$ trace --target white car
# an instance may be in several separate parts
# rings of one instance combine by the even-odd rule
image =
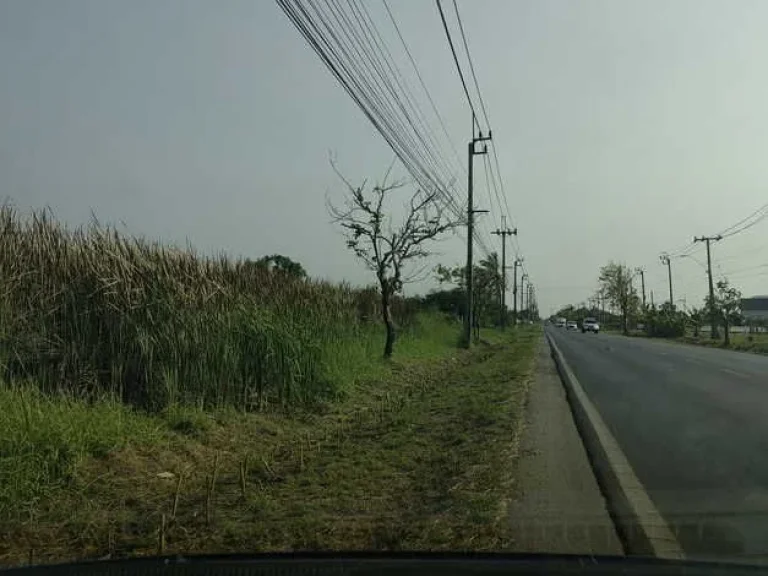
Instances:
[[[561,317],[556,320],[556,327],[559,328],[565,328],[566,326],[566,319]]]
[[[568,321],[566,325],[566,330],[578,330],[578,326],[577,322],[573,321]]]
[[[582,323],[582,333],[588,332],[599,333],[600,328],[599,324],[595,318],[585,318]]]

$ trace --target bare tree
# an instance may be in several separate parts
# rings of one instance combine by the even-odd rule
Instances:
[[[381,184],[366,190],[366,181],[357,187],[353,186],[336,171],[347,187],[347,197],[343,206],[339,208],[328,202],[328,210],[333,219],[344,231],[347,247],[353,251],[376,276],[381,294],[381,307],[382,319],[386,329],[385,357],[391,357],[398,330],[392,317],[391,304],[393,296],[401,291],[404,283],[415,280],[421,270],[407,272],[409,265],[431,254],[424,245],[460,223],[450,217],[438,197],[438,191],[427,192],[417,188],[405,205],[405,213],[399,226],[393,223],[391,214],[387,210],[387,204],[397,191],[406,185],[402,182],[388,183],[389,169]]]
[[[621,264],[611,262],[600,269],[599,283],[608,301],[620,311],[622,323],[622,332],[627,336],[629,332],[628,328],[630,317],[635,316],[639,307],[639,300],[637,293],[632,284],[632,273],[628,267]]]

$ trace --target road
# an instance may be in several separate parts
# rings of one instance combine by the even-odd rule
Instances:
[[[647,339],[603,334],[583,334],[550,327],[550,331],[581,384],[618,442],[637,475],[662,515],[677,534],[683,548],[689,557],[724,556],[765,561],[768,557],[768,357]]]

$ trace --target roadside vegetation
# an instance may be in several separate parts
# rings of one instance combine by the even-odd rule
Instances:
[[[457,348],[460,323],[452,291],[409,300],[392,293],[389,312],[397,331],[397,354],[385,359],[381,292],[310,280],[300,265],[281,255],[235,261],[128,237],[95,222],[88,229],[68,230],[43,211],[26,220],[6,205],[0,209],[0,414],[0,565],[141,554],[311,549],[503,548],[506,536],[503,510],[513,479],[517,435],[538,332],[534,326],[487,333],[488,339],[469,351]]]
[[[427,320],[421,337],[403,337],[399,359],[385,363],[378,354],[357,372],[345,398],[312,410],[244,412],[227,407],[211,410],[176,405],[158,413],[147,413],[107,399],[95,402],[45,395],[33,387],[6,387],[0,395],[2,445],[0,565],[80,559],[173,553],[353,549],[433,549],[502,550],[510,546],[506,503],[514,494],[514,475],[524,403],[533,364],[533,349],[540,336],[533,326],[495,334],[493,340],[465,352],[455,347],[455,327],[441,319]]]
[[[124,237],[111,228],[92,224],[89,229],[68,231],[43,211],[23,220],[8,206],[0,208],[0,274],[3,290],[0,299],[0,358],[5,382],[29,380],[45,393],[69,393],[78,397],[99,398],[102,394],[154,412],[179,404],[215,408],[254,409],[314,402],[342,392],[337,374],[340,365],[365,358],[376,336],[368,319],[379,315],[377,292],[309,280],[288,270],[246,260],[234,261],[224,257],[209,257],[139,239]],[[393,316],[405,329],[415,316],[403,299],[393,302]]]
[[[641,336],[674,339],[686,343],[768,354],[768,333],[763,322],[747,325],[741,310],[741,292],[724,279],[715,284],[713,301],[707,296],[700,308],[681,309],[666,302],[660,305],[646,304],[633,280],[639,271],[634,272],[622,264],[610,263],[601,269],[599,278],[600,288],[596,296],[580,306],[569,305],[559,310],[552,318],[562,317],[579,321],[586,317],[594,317],[600,319],[603,330],[620,332],[628,336]],[[709,328],[712,324],[714,319],[714,334]]]

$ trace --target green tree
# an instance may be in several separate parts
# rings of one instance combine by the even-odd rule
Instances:
[[[707,312],[705,308],[698,308],[692,307],[688,314],[689,321],[693,329],[694,333],[694,337],[699,337],[700,331],[701,326],[705,320]]]
[[[723,279],[716,282],[715,299],[715,308],[716,312],[722,321],[724,329],[724,346],[730,346],[730,327],[738,322],[741,318],[741,299],[742,295],[739,290],[731,286],[727,279]]]
[[[611,262],[601,268],[599,279],[601,289],[610,303],[620,311],[623,334],[627,335],[629,330],[629,320],[637,315],[640,300],[632,283],[633,274],[627,266]]]
[[[500,318],[501,294],[502,281],[501,283],[500,264],[498,254],[494,252],[473,267],[473,313],[475,338],[479,338],[479,330],[481,326],[494,324]],[[466,266],[448,267],[439,264],[435,270],[438,280],[442,283],[451,283],[456,285],[461,291],[466,296]]]
[[[259,267],[266,268],[270,270],[277,271],[299,279],[305,279],[307,275],[305,270],[301,264],[283,255],[276,254],[274,255],[264,256],[255,261],[255,265]]]
[[[659,306],[647,308],[643,313],[644,325],[644,331],[648,336],[655,337],[671,338],[683,336],[685,332],[685,324],[688,319],[685,313],[676,309],[669,302],[665,302]]]

